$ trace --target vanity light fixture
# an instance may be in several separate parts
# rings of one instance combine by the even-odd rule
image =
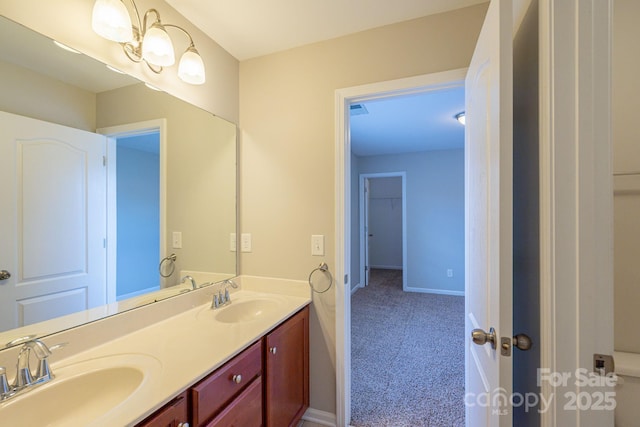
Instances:
[[[460,124],[465,125],[465,112],[460,112],[454,116],[455,118]]]
[[[189,38],[189,45],[181,57],[178,67],[178,75],[180,79],[187,83],[196,85],[205,83],[205,70],[203,61],[194,45],[193,38],[185,29],[176,25],[162,23],[159,12],[155,9],[148,9],[141,18],[134,0],[129,0],[133,9],[137,26],[132,24],[132,19],[123,0],[95,0],[92,16],[92,28],[97,34],[106,39],[120,43],[127,57],[136,63],[143,62],[156,74],[161,73],[164,67],[172,66],[175,62],[175,53],[172,41],[167,32],[166,28],[175,28],[183,32]],[[152,23],[148,22],[151,17]]]

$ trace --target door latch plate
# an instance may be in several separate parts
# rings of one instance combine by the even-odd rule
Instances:
[[[511,356],[512,338],[508,337],[501,337],[501,355],[504,356],[509,357]]]

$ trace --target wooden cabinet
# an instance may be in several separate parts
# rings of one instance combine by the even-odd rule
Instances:
[[[235,399],[220,412],[210,423],[206,424],[209,427],[257,427],[262,426],[263,410],[262,377],[258,377]]]
[[[275,427],[296,426],[309,405],[309,308],[305,307],[265,337],[265,427]]]
[[[262,373],[262,339],[252,345],[226,364],[191,388],[192,426],[197,427],[206,425],[214,417],[230,405],[243,405],[244,399],[255,400],[254,392],[247,396],[244,391],[257,380],[261,385],[260,377]],[[260,393],[258,397],[261,403],[262,398],[261,387],[256,388]],[[261,404],[257,408],[259,414],[263,413]],[[256,389],[255,384],[252,390]],[[248,426],[253,424],[245,424]]]
[[[160,410],[143,421],[138,427],[220,427],[277,427],[296,426],[309,405],[309,310],[308,305],[225,364],[178,396]]]
[[[188,395],[186,391],[175,398],[169,403],[138,425],[138,427],[184,427],[188,426]]]

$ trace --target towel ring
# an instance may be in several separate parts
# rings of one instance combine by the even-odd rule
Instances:
[[[319,293],[324,293],[328,291],[331,287],[333,283],[333,277],[331,273],[328,268],[328,265],[324,262],[323,262],[318,267],[311,271],[311,272],[308,278],[309,285],[314,292]],[[312,277],[316,271],[320,271],[324,273],[328,274],[330,280],[329,284],[327,288],[321,291],[316,290],[313,284]]]
[[[160,276],[164,278],[170,277],[174,272],[175,270],[175,262],[177,258],[176,254],[172,252],[172,254],[162,259],[158,267]],[[164,274],[163,271],[163,266],[166,262],[170,262],[170,271],[168,274]]]

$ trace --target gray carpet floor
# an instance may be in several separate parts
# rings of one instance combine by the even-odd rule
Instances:
[[[351,317],[352,337],[352,426],[359,427],[405,426],[450,427],[464,426],[464,297],[456,296],[402,292],[402,272],[394,270],[372,270],[370,286],[358,290],[352,297]]]

